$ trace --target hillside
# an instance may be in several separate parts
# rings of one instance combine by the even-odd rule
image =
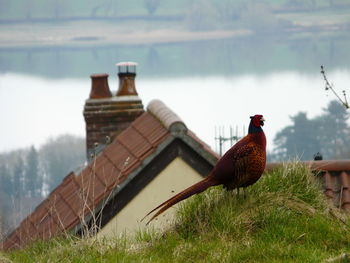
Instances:
[[[201,0],[193,1],[185,0],[173,1],[147,0],[123,1],[111,0],[89,1],[62,1],[52,0],[43,2],[38,0],[18,1],[2,0],[0,4],[0,30],[2,37],[0,41],[0,48],[41,47],[76,47],[81,46],[88,47],[118,44],[126,45],[186,42],[215,39],[228,39],[238,37],[246,37],[252,35],[282,35],[307,34],[334,35],[341,36],[349,31],[349,14],[350,4],[345,0],[327,1],[323,0],[303,1],[284,0],[276,1],[253,1],[231,0],[220,1],[216,0]]]
[[[79,240],[71,238],[56,240],[45,243],[38,243],[29,248],[23,250],[0,254],[0,261],[9,262],[348,262],[344,253],[350,253],[350,221],[347,216],[331,206],[321,192],[315,176],[306,168],[296,162],[267,174],[256,184],[248,190],[246,198],[242,195],[237,197],[235,193],[223,191],[220,187],[208,191],[196,196],[185,202],[179,211],[176,221],[164,234],[151,231],[137,233],[133,239],[125,237],[113,240],[99,240],[91,239]]]
[[[7,0],[1,0],[0,22],[37,21],[59,20],[66,19],[104,19],[109,18],[146,19],[157,20],[167,18],[173,20],[180,19],[190,13],[194,8],[200,11],[209,14],[215,12],[219,12],[223,15],[230,16],[233,18],[251,6],[258,4],[261,12],[265,12],[267,7],[275,13],[306,12],[323,11],[328,9],[337,10],[343,9],[344,7],[349,8],[349,2],[346,0],[310,0],[305,1],[287,0],[243,1],[245,0],[180,0],[176,1],[168,0],[136,0],[130,1],[108,0],[82,1],[84,0],[69,1],[65,0],[50,0],[46,1],[34,0],[19,0],[15,1]],[[199,15],[197,11],[194,15]]]

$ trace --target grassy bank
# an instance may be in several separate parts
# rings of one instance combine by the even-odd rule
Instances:
[[[23,250],[0,254],[0,260],[12,262],[325,262],[344,253],[350,252],[350,222],[348,217],[329,205],[322,193],[315,177],[307,168],[297,164],[292,164],[266,175],[256,184],[247,191],[247,197],[238,196],[234,193],[225,191],[220,188],[212,189],[192,198],[184,204],[178,212],[177,219],[169,230],[163,233],[158,233],[150,231],[139,232],[134,239],[123,238],[107,241],[66,239],[38,243],[29,248]]]

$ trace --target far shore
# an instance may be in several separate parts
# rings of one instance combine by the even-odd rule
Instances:
[[[103,23],[87,23],[63,24],[58,25],[42,24],[0,25],[0,48],[46,47],[55,46],[94,46],[118,44],[122,45],[125,44],[129,45],[144,44],[171,43],[231,38],[251,35],[253,33],[249,30],[217,30],[194,32],[184,30],[180,28],[173,28],[169,29],[165,28],[150,29],[140,28],[129,29],[122,26],[115,26],[111,24]]]
[[[90,47],[112,45],[140,45],[170,43],[176,43],[198,41],[227,39],[245,37],[255,34],[254,32],[248,29],[223,30],[217,29],[202,31],[189,31],[184,28],[182,24],[172,23],[148,24],[144,24],[139,21],[112,23],[104,21],[87,21],[79,21],[55,23],[38,23],[0,24],[0,48],[5,49],[28,48],[67,47]],[[297,25],[286,28],[282,33],[292,34],[321,32],[323,34],[341,32],[343,27],[339,24],[327,24],[315,26]]]

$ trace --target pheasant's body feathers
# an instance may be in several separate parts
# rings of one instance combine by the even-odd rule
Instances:
[[[262,128],[264,119],[262,115],[256,115],[250,119],[249,133],[228,150],[219,160],[208,176],[208,177],[198,183],[191,186],[163,203],[148,213],[146,216],[159,209],[157,213],[151,218],[147,224],[160,214],[177,203],[193,195],[204,191],[209,187],[222,184],[228,191],[237,188],[246,187],[255,183],[261,176],[265,168],[266,160],[266,138]]]
[[[255,135],[249,134],[241,140],[223,155],[214,168],[211,176],[216,178],[228,189],[234,189],[238,187],[245,187],[255,183],[259,179],[265,168],[266,158],[266,150],[265,152],[266,139],[261,141],[265,141],[265,145],[256,142],[256,136],[262,136],[260,135]]]

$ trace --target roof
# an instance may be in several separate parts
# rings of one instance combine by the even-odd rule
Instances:
[[[215,164],[219,156],[213,151],[191,131],[187,128],[183,121],[161,101],[155,100],[148,105],[147,111],[140,116],[125,130],[121,133],[91,162],[79,173],[70,172],[63,180],[50,194],[1,244],[4,249],[20,248],[37,239],[45,240],[63,233],[72,232],[76,234],[82,232],[84,226],[88,224],[91,218],[100,216],[105,206],[116,207],[113,202],[120,202],[121,197],[127,192],[127,197],[124,202],[131,198],[130,193],[136,194],[138,189],[123,191],[134,178],[141,177],[135,182],[136,187],[140,187],[140,180],[146,183],[153,178],[143,178],[139,175],[146,169],[157,170],[151,165],[162,154],[170,161],[171,156],[183,154],[186,159],[186,150],[177,151],[180,144],[183,149],[187,148],[196,153],[186,160],[190,162],[194,162],[196,158],[204,161],[203,166],[199,165],[196,169],[202,169],[202,174],[207,174]],[[111,213],[100,220],[103,226],[109,218],[115,215],[115,209]]]
[[[307,161],[301,162],[310,167],[311,170],[316,171],[321,180],[325,195],[338,207],[350,212],[350,160],[323,160],[321,161]],[[282,164],[280,163],[268,163],[266,169],[270,170]]]

